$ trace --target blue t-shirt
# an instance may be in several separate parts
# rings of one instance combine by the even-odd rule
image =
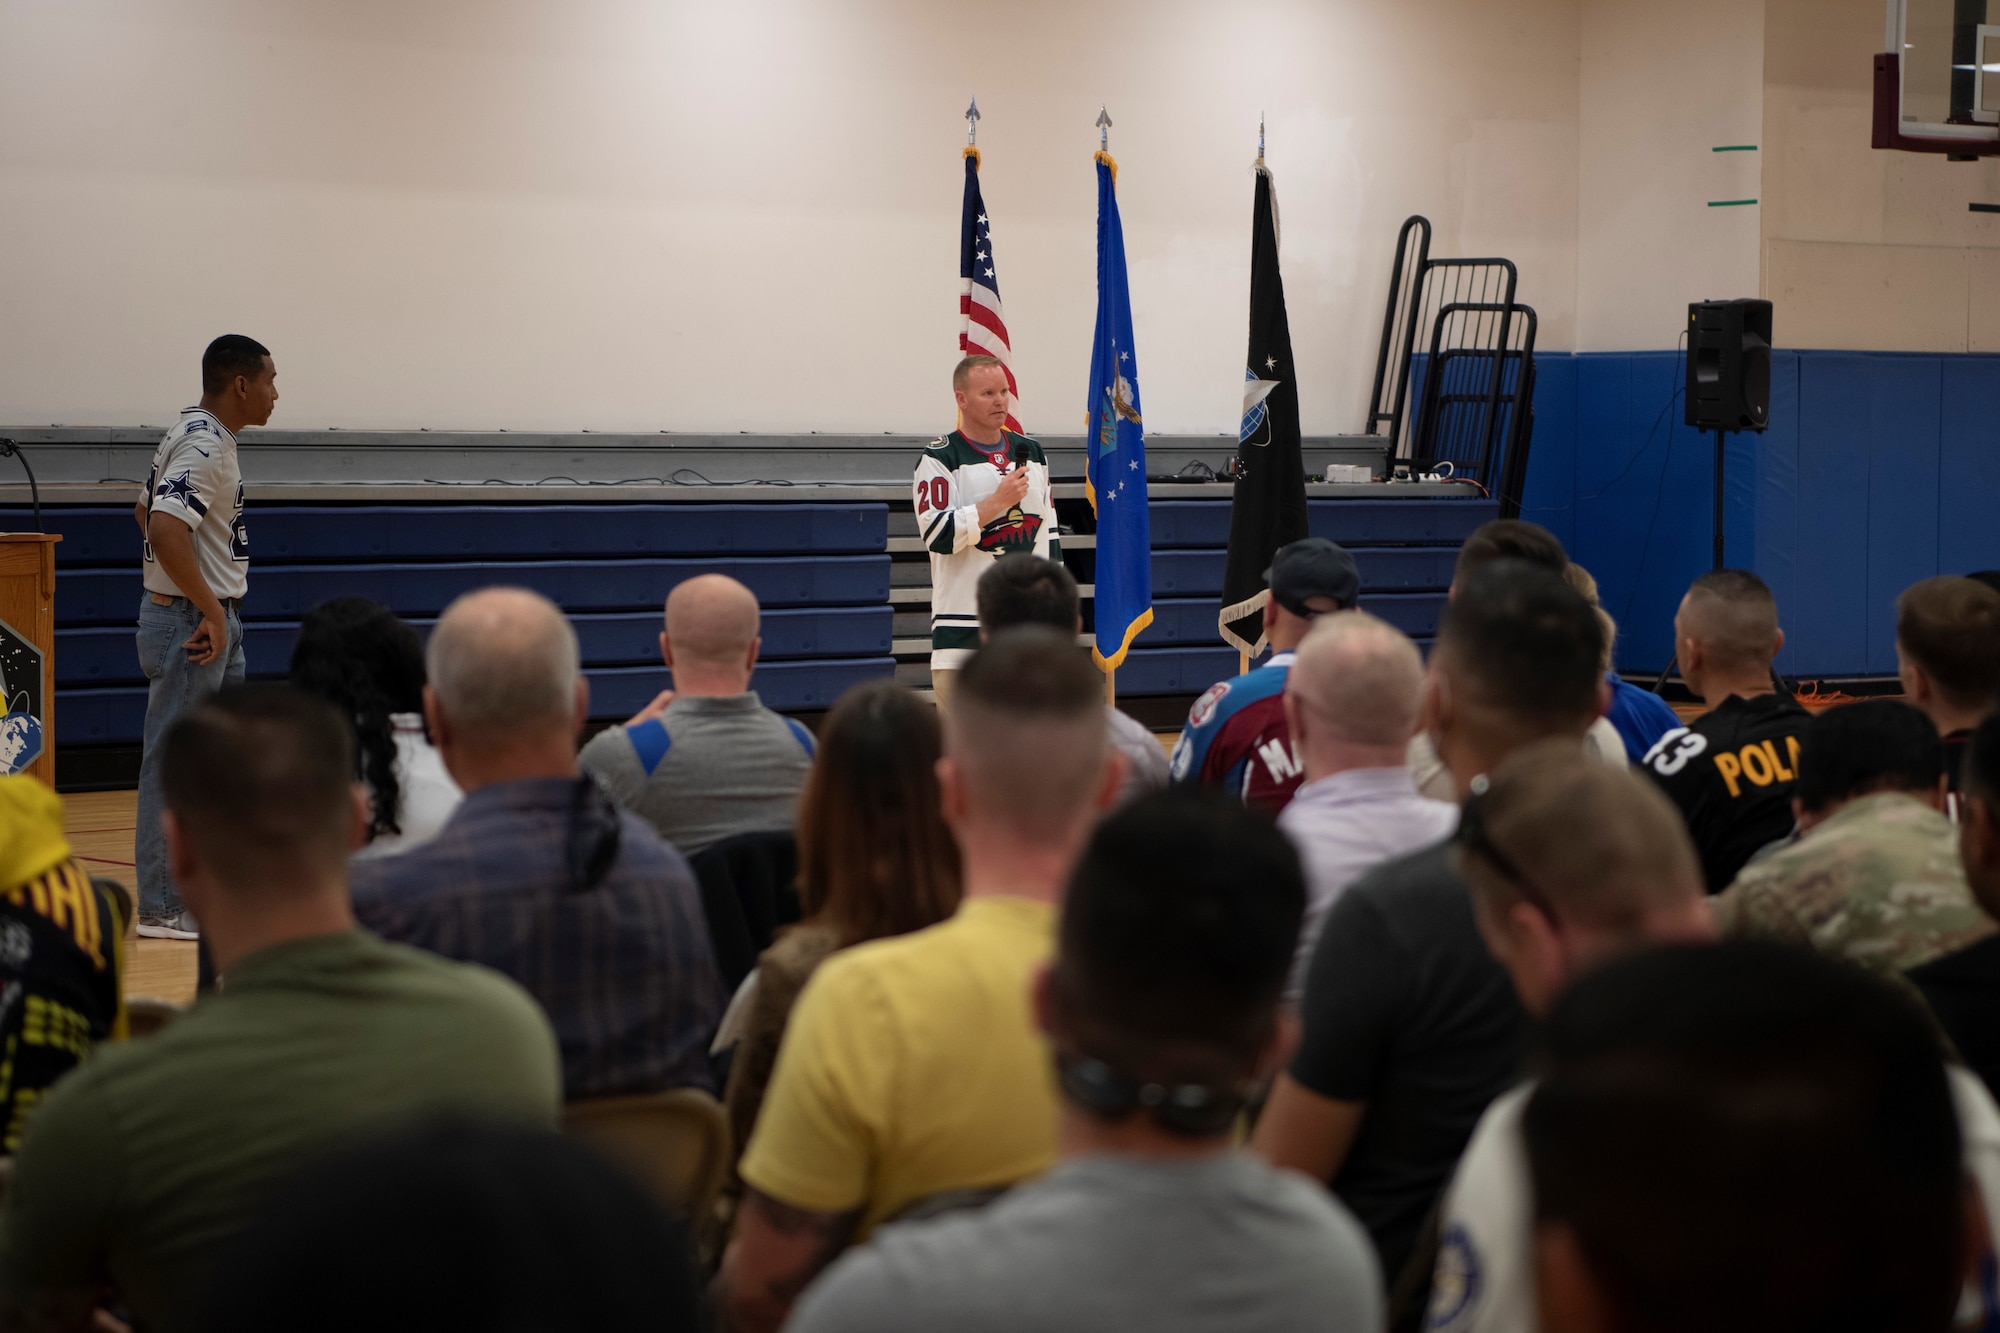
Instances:
[[[1612,688],[1611,704],[1605,716],[1617,730],[1632,763],[1640,763],[1662,736],[1682,725],[1677,715],[1657,694],[1626,682],[1614,672],[1608,672],[1606,677]]]

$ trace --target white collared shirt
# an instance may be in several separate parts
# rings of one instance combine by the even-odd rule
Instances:
[[[1276,821],[1301,853],[1307,880],[1307,907],[1286,997],[1295,1006],[1303,994],[1305,975],[1323,922],[1334,901],[1352,883],[1380,864],[1441,841],[1457,827],[1458,807],[1420,795],[1407,767],[1351,769],[1304,783]]]

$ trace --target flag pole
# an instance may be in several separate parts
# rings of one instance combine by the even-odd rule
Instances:
[[[1108,153],[1108,128],[1113,124],[1106,105],[1101,103],[1099,115],[1094,125],[1100,129],[1100,153]],[[1108,707],[1116,707],[1115,668],[1107,665],[1104,670],[1106,703]]]
[[[1265,115],[1260,112],[1256,166],[1260,168],[1264,165],[1265,153]],[[1244,650],[1239,650],[1239,675],[1246,675],[1250,668],[1250,654]]]

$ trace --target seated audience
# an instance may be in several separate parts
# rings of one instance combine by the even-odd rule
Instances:
[[[843,694],[821,725],[817,757],[798,816],[800,922],[786,929],[759,958],[748,998],[738,996],[745,1016],[730,1072],[725,1100],[739,1153],[750,1140],[791,1011],[808,979],[834,950],[930,927],[950,917],[960,903],[960,854],[942,815],[936,769],[942,746],[938,709],[891,679],[858,684]]]
[[[332,703],[351,722],[356,736],[360,778],[369,786],[372,798],[368,845],[356,852],[356,859],[401,852],[434,836],[464,797],[427,735],[422,714],[425,673],[422,642],[414,630],[379,603],[361,597],[342,597],[316,606],[302,621],[290,664],[291,683]]]
[[[1467,800],[1455,843],[1481,933],[1512,979],[1515,992],[1529,1013],[1544,1018],[1575,977],[1618,956],[1659,943],[1713,938],[1699,863],[1676,807],[1644,776],[1596,763],[1568,741],[1552,740],[1515,750]],[[1481,1118],[1442,1204],[1439,1251],[1426,1328],[1453,1332],[1507,1330],[1524,1333],[1535,1328],[1533,1280],[1524,1265],[1529,1201],[1520,1187],[1520,1118],[1533,1086],[1525,1084],[1497,1098]]]
[[[362,840],[370,815],[367,797],[355,784],[351,729],[332,707],[284,685],[232,687],[184,712],[164,736],[160,761],[169,867],[226,982],[155,1036],[102,1049],[44,1097],[21,1145],[0,1231],[0,1323],[84,1326],[108,1282],[128,1324],[168,1332],[194,1326],[219,1248],[243,1227],[266,1192],[307,1158],[358,1132],[425,1112],[454,1108],[554,1125],[560,1105],[559,1063],[549,1025],[531,999],[506,978],[376,939],[355,928],[346,884],[348,852]]]
[[[1442,840],[1456,824],[1457,807],[1418,795],[1405,760],[1408,741],[1415,734],[1423,686],[1423,665],[1415,645],[1395,627],[1360,611],[1320,620],[1300,645],[1285,688],[1284,700],[1290,736],[1304,771],[1305,781],[1277,823],[1298,849],[1306,869],[1307,904],[1285,1000],[1294,1009],[1303,995],[1306,969],[1328,910],[1349,884],[1378,865]]]
[[[638,814],[689,857],[733,835],[791,829],[813,757],[814,739],[804,725],[765,708],[749,684],[761,649],[759,604],[749,589],[725,575],[706,574],[679,583],[667,597],[660,646],[674,686],[621,726],[601,732],[582,749],[579,764],[622,806]]]
[[[220,1261],[209,1333],[352,1333],[488,1333],[517,1329],[548,1333],[601,1333],[608,1328],[698,1333],[704,1328],[686,1232],[637,1182],[584,1146],[545,1131],[464,1117],[436,1117],[392,1134],[370,1139],[305,1169],[275,1193]]]
[[[1973,578],[1940,575],[1912,585],[1897,598],[1897,656],[1900,679],[1908,700],[1928,716],[1944,741],[1945,771],[1952,793],[1959,792],[1962,756],[1973,729],[2000,705],[2000,592]]]
[[[1062,1164],[975,1214],[889,1226],[838,1263],[806,1293],[789,1327],[799,1333],[1126,1329],[1227,1333],[1381,1327],[1381,1286],[1365,1235],[1349,1213],[1314,1185],[1234,1147],[1232,1130],[1255,1087],[1280,1064],[1292,1033],[1278,1007],[1305,898],[1297,856],[1269,824],[1218,795],[1178,792],[1145,797],[1101,824],[1069,883],[1053,966],[1035,979],[1035,1010],[1053,1051],[1062,1097]]]
[[[982,640],[1003,629],[1022,624],[1040,624],[1075,636],[1081,633],[1080,601],[1076,581],[1063,565],[1025,552],[1002,557],[981,575],[976,586],[976,604]],[[1150,729],[1114,706],[1105,707],[1111,743],[1126,759],[1126,780],[1119,799],[1123,803],[1147,791],[1162,789],[1169,783],[1169,769],[1165,750]]]
[[[1514,1189],[1522,1221],[1511,1246],[1545,1333],[1822,1333],[1826,1330],[1928,1330],[1990,1326],[1985,1319],[1957,1324],[1968,1239],[1982,1231],[1965,1178],[1966,1150],[1999,1129],[1988,1101],[1979,1126],[1966,1122],[1961,1078],[1948,1077],[1918,1010],[1880,982],[1802,951],[1748,942],[1662,949],[1613,964],[1579,981],[1557,1006],[1541,1036],[1543,1080],[1524,1109]]]
[[[1282,695],[1295,650],[1318,617],[1356,607],[1361,584],[1352,555],[1326,539],[1306,538],[1279,549],[1265,575],[1269,590],[1263,607],[1264,640],[1272,652],[1265,664],[1237,677],[1216,683],[1196,700],[1171,759],[1173,781],[1212,787],[1276,813],[1290,801],[1305,776],[1289,738]]]
[[[956,682],[938,771],[943,809],[963,855],[963,903],[954,918],[938,926],[842,951],[819,967],[794,1009],[761,1116],[739,1169],[747,1187],[720,1276],[725,1315],[738,1330],[780,1326],[797,1295],[846,1244],[916,1206],[998,1191],[1046,1170],[1057,1157],[1057,1104],[1052,1072],[1030,1014],[1028,982],[1051,953],[1061,889],[1100,812],[1109,807],[1122,781],[1122,759],[1107,746],[1101,675],[1065,633],[1022,626],[996,635],[970,658]]]
[[[102,1043],[126,1036],[122,985],[125,965],[124,938],[133,914],[133,901],[108,882],[94,882],[75,859],[63,831],[62,800],[38,779],[25,775],[0,776],[0,1052],[4,1052],[4,1073],[0,1073],[0,1155],[18,1150],[27,1120],[46,1091]]]
[[[1980,1075],[1989,1089],[2000,1095],[2000,935],[1994,935],[1955,953],[1915,968],[1908,974],[1968,1067]],[[1969,890],[1989,918],[2000,919],[2000,715],[1979,724],[1965,750],[1962,778],[1960,815],[1957,832],[1961,864]]]
[[[1601,605],[1597,581],[1585,568],[1573,562],[1567,562],[1563,572],[1567,581],[1594,607],[1606,644],[1600,665],[1611,688],[1610,703],[1604,718],[1619,733],[1629,763],[1638,764],[1663,735],[1681,725],[1673,709],[1652,691],[1635,686],[1624,680],[1614,669],[1617,623]]]
[[[1971,896],[1959,858],[1956,831],[1944,815],[1943,752],[1936,729],[1921,711],[1894,699],[1878,699],[1832,708],[1812,719],[1801,735],[1794,803],[1798,840],[1746,866],[1730,888],[1714,900],[1715,919],[1725,934],[1781,937],[1898,979],[1906,971],[1965,949],[1997,932]]]
[[[1563,577],[1593,608],[1605,646],[1600,654],[1600,668],[1608,670],[1615,625],[1596,603],[1595,580],[1569,560],[1559,540],[1543,526],[1519,519],[1501,519],[1483,524],[1464,541],[1456,558],[1453,580],[1447,591],[1447,602],[1455,600],[1474,573],[1495,561],[1505,559],[1521,560]],[[1410,743],[1408,763],[1420,793],[1433,799],[1456,802],[1460,794],[1452,773],[1438,755],[1427,732],[1420,730]],[[1584,737],[1584,750],[1610,764],[1625,765],[1628,761],[1622,736],[1607,716],[1595,718]]]
[[[1328,914],[1307,972],[1301,1049],[1273,1088],[1252,1142],[1269,1160],[1328,1182],[1370,1230],[1387,1280],[1394,1285],[1480,1114],[1519,1077],[1524,1019],[1505,972],[1486,949],[1446,842],[1380,865],[1341,893]],[[1424,712],[1436,747],[1463,792],[1514,750],[1547,736],[1582,739],[1602,709],[1601,630],[1587,603],[1555,573],[1517,560],[1498,560],[1477,569],[1448,607],[1430,661]]]
[[[1695,579],[1675,616],[1676,653],[1683,680],[1710,710],[1662,738],[1646,756],[1644,765],[1681,810],[1702,860],[1705,881],[1711,894],[1724,890],[1757,851],[1793,831],[1792,803],[1801,737],[1811,714],[1773,684],[1772,662],[1784,641],[1772,592],[1753,572],[1723,569]]]
[[[532,591],[496,587],[465,595],[448,607],[429,638],[425,711],[429,729],[466,798],[434,840],[400,855],[358,863],[353,870],[354,911],[361,923],[383,937],[500,971],[525,987],[545,1009],[561,1045],[565,1096],[574,1099],[686,1086],[711,1088],[706,1048],[724,1000],[695,880],[684,858],[635,815],[621,811],[577,768],[575,743],[587,713],[587,684],[579,672],[577,637],[558,608]]]

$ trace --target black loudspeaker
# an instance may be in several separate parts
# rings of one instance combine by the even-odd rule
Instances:
[[[1685,423],[1700,430],[1761,432],[1767,428],[1769,411],[1773,306],[1768,300],[1739,299],[1690,303],[1685,395]]]

